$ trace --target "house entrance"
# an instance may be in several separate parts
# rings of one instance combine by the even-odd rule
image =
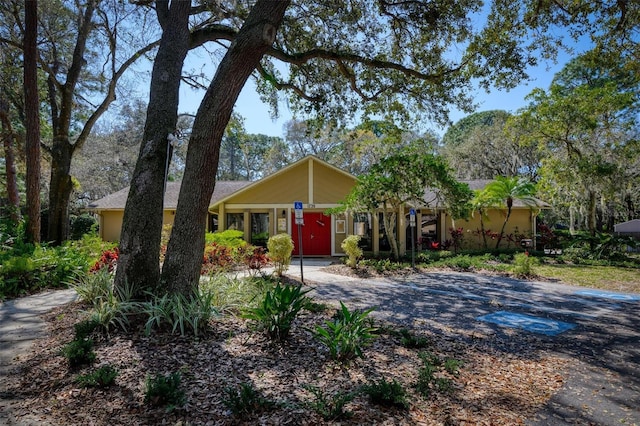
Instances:
[[[321,213],[306,212],[303,214],[304,224],[301,228],[302,234],[303,256],[331,256],[331,218]],[[293,254],[298,256],[299,252],[298,225],[295,224],[295,215],[292,214],[291,220],[292,226],[292,238],[294,242],[294,249]]]

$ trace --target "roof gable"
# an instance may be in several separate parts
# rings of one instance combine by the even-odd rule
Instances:
[[[209,207],[214,210],[220,203],[235,204],[287,204],[300,201],[306,204],[335,204],[344,199],[351,190],[356,181],[354,176],[312,155],[308,155],[292,164],[223,198],[218,200]]]

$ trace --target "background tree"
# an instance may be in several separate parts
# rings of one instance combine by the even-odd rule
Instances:
[[[536,88],[529,97],[531,104],[521,112],[513,124],[526,136],[522,141],[535,145],[544,155],[540,171],[542,188],[548,190],[547,195],[550,200],[568,206],[571,215],[585,206],[586,228],[594,235],[597,229],[597,215],[599,204],[616,201],[622,204],[629,185],[637,187],[638,171],[634,166],[637,162],[637,122],[639,81],[636,73],[628,71],[623,62],[614,61],[594,50],[573,60],[555,78],[547,92]]]
[[[462,119],[447,130],[443,137],[443,141],[440,152],[456,172],[457,177],[463,179],[492,179],[498,176],[525,176],[532,180],[536,179],[540,161],[539,154],[536,148],[529,145],[520,145],[517,132],[506,133],[506,124],[511,114],[501,110],[494,110],[476,113]]]
[[[83,146],[74,157],[71,173],[78,182],[80,187],[75,192],[77,196],[76,201],[77,207],[84,207],[91,202],[117,191],[129,185],[132,177],[142,137],[146,115],[146,104],[139,100],[135,100],[130,104],[124,105],[112,119],[98,124]]]
[[[46,7],[40,7],[40,23],[42,38],[38,58],[40,69],[46,74],[48,111],[53,133],[51,143],[42,146],[51,162],[51,175],[49,181],[48,224],[47,239],[55,243],[63,241],[68,236],[70,198],[74,187],[70,172],[73,155],[84,144],[96,122],[116,98],[117,84],[127,69],[145,53],[155,48],[155,43],[145,41],[143,37],[154,33],[153,29],[139,27],[145,22],[138,13],[144,10],[127,2],[118,2],[91,0],[80,2],[58,0],[46,2]],[[0,15],[6,25],[0,41],[14,49],[22,49],[21,38],[24,30],[22,2],[8,1],[1,4]]]
[[[9,216],[16,227],[21,219],[20,202],[17,173],[16,169],[15,146],[15,134],[10,120],[8,103],[0,96],[0,123],[2,130],[2,137],[4,153],[4,178],[8,203]]]
[[[40,230],[41,226],[40,217],[40,124],[37,68],[38,2],[34,0],[25,3],[24,59],[24,90],[25,108],[26,144],[27,174],[26,178],[27,216],[26,239],[32,242],[40,242]]]
[[[519,201],[528,206],[534,207],[537,201],[534,197],[536,190],[535,185],[527,179],[518,177],[508,177],[498,176],[484,188],[478,199],[483,202],[488,206],[497,207],[501,205],[506,208],[506,215],[496,242],[496,249],[498,248],[504,236],[505,229],[512,212],[512,208],[515,201]]]
[[[288,164],[289,160],[288,150],[282,143],[281,138],[258,134],[247,134],[244,125],[244,118],[234,113],[228,124],[221,142],[221,149],[217,175],[217,180],[244,180],[251,181],[256,180],[272,172],[279,170],[283,164]],[[278,150],[283,150],[280,157],[276,155]],[[270,161],[276,161],[278,165],[273,165]],[[282,160],[277,162],[278,157]]]

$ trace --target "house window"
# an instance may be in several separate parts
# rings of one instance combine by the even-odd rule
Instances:
[[[366,213],[355,213],[353,220],[353,234],[360,236],[359,247],[365,251],[373,251],[372,240],[372,231],[371,218],[370,214]]]
[[[238,230],[244,232],[244,213],[226,213],[226,223],[227,229],[231,229]]]
[[[251,213],[251,243],[256,246],[266,247],[269,236],[269,213]]]

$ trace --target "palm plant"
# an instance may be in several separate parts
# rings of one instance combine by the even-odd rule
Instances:
[[[487,239],[484,224],[487,217],[487,210],[490,206],[492,200],[489,200],[485,191],[477,190],[474,193],[474,197],[471,201],[472,211],[472,215],[475,215],[475,211],[479,214],[480,220],[480,230],[483,240],[483,245],[484,249],[488,249]]]
[[[534,206],[538,203],[534,197],[536,190],[535,184],[525,178],[517,177],[508,177],[498,176],[495,180],[489,183],[482,192],[488,201],[490,205],[497,206],[506,204],[507,209],[507,213],[497,240],[496,249],[498,248],[503,237],[506,226],[511,214],[514,201],[519,201],[528,206]]]

